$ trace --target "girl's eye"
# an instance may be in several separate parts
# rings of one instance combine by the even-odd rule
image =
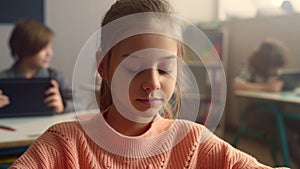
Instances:
[[[171,72],[172,71],[158,69],[158,72],[161,74],[170,74]]]
[[[131,59],[127,60],[126,60],[123,65],[123,67],[125,70],[126,71],[132,74],[135,73],[136,73],[141,70],[141,66],[140,64],[136,64],[138,63],[134,60],[129,60]]]
[[[125,68],[127,71],[128,72],[132,74],[134,73],[138,73],[140,70],[140,68],[138,67],[125,67]]]
[[[160,73],[165,74],[169,74],[173,72],[174,72],[174,71],[176,68],[176,63],[167,61],[166,61],[164,62],[163,62],[158,65],[158,69]]]

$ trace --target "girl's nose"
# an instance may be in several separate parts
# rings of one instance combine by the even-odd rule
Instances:
[[[143,86],[142,86],[144,90],[150,92],[148,91],[152,91],[160,89],[161,85],[160,87],[160,78],[158,70],[154,69],[148,69],[147,71],[146,69],[142,75],[143,80],[144,78],[143,82]]]

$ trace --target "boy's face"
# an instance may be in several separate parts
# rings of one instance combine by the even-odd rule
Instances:
[[[273,67],[269,67],[267,71],[268,71],[267,74],[268,72],[268,76],[274,76],[278,75],[278,72],[280,68],[279,66],[271,66]]]
[[[37,69],[44,68],[45,68],[49,67],[50,61],[53,55],[52,44],[52,42],[50,42],[42,49],[36,54],[30,57],[23,58],[27,60],[27,63],[31,65],[31,67],[33,67]]]
[[[177,41],[173,39],[159,35],[148,34],[134,36],[122,41],[112,48],[111,52],[110,61],[109,72],[115,72],[117,68],[121,70],[121,77],[128,77],[132,76],[131,80],[129,83],[129,89],[123,86],[123,90],[130,90],[126,92],[128,93],[130,102],[135,109],[143,112],[154,106],[166,104],[173,94],[176,82],[177,64],[177,58],[178,48]],[[108,73],[108,80],[110,87],[114,76],[114,75]]]

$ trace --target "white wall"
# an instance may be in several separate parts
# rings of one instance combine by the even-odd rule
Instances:
[[[178,14],[188,20],[193,23],[204,22],[209,21],[216,20],[218,16],[218,0],[169,0],[173,5],[178,12]]]
[[[0,71],[4,69],[5,68],[9,67],[13,62],[11,58],[10,57],[10,52],[8,48],[9,48],[8,44],[8,40],[10,35],[11,30],[13,27],[13,25],[6,24],[2,24],[1,26],[0,24]]]
[[[257,13],[259,15],[279,15],[283,13],[283,12],[280,8],[281,5],[284,0],[219,0],[219,8],[218,17],[220,20],[224,20],[240,18],[252,18],[256,17]],[[298,0],[289,0],[294,8],[295,12],[300,12],[300,1]]]
[[[62,70],[65,73],[71,83],[73,70],[77,56],[78,56],[81,49],[87,39],[99,28],[102,17],[110,4],[112,3],[107,0],[90,0],[84,2],[80,0],[46,0],[46,22],[56,33],[56,37],[55,42],[53,47],[54,53],[54,57],[52,62],[52,66]]]
[[[64,72],[70,83],[71,83],[74,64],[79,53],[86,40],[99,28],[102,18],[105,12],[114,1],[110,0],[91,0],[87,1],[77,0],[45,0],[46,20],[46,24],[52,28],[56,32],[56,37],[53,48],[54,52],[54,56],[52,61],[51,66]],[[179,0],[169,0],[175,7],[179,15],[187,19],[191,22],[207,21],[216,19],[217,15],[217,0],[212,0],[208,1],[204,0],[187,0],[183,1]],[[0,70],[10,67],[13,62],[11,58],[7,44],[13,25],[0,25]]]

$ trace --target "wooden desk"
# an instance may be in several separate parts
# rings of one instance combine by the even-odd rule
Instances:
[[[279,104],[284,104],[288,106],[295,106],[295,105],[300,107],[300,96],[293,92],[283,92],[275,93],[263,92],[241,91],[236,91],[234,94],[238,97],[243,98],[259,100],[264,102],[265,103],[263,107],[259,107],[259,110],[261,110],[261,112],[270,113],[275,116],[277,127],[278,133],[280,138],[281,148],[283,159],[284,165],[288,167],[290,167],[290,159],[287,139],[284,121],[284,119],[291,118],[300,120],[300,112],[298,113],[294,113],[286,112],[284,109],[280,108]]]
[[[51,126],[57,123],[61,122],[78,120],[77,118],[77,114],[80,114],[79,117],[83,117],[82,115],[86,116],[93,115],[93,112],[97,112],[94,110],[90,110],[92,111],[86,111],[77,113],[73,112],[61,114],[54,115],[52,116],[30,117],[8,118],[0,118],[0,125],[7,126],[15,129],[15,131],[12,131],[0,129],[0,149],[17,147],[28,146],[38,137],[43,133]]]
[[[300,95],[297,94],[293,92],[283,92],[275,93],[265,92],[261,92],[243,91],[236,91],[235,94],[237,96],[244,97],[248,98],[261,99],[267,100],[280,102],[291,103],[300,104]]]

